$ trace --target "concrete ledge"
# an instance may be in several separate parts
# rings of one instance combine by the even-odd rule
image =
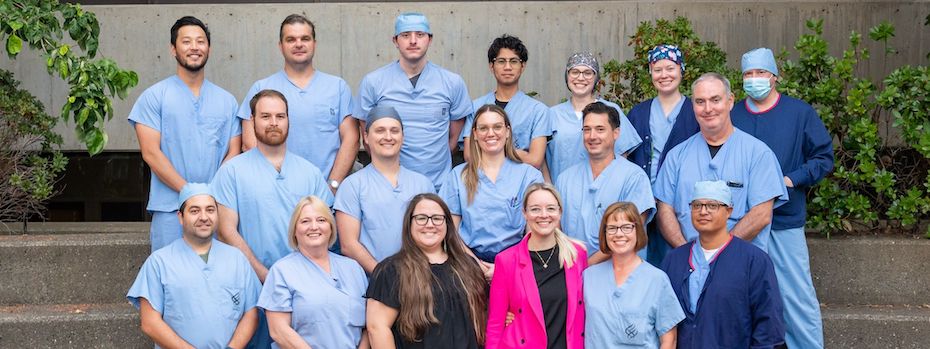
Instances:
[[[0,234],[11,235],[34,234],[82,234],[105,233],[149,233],[150,222],[30,222],[26,226],[24,231],[23,222],[0,222]]]
[[[35,304],[112,303],[123,302],[125,294],[150,251],[148,234],[136,233],[111,233],[101,234],[0,236],[0,305]]]
[[[0,347],[5,348],[153,348],[153,343],[140,331],[138,312],[127,303],[98,305],[76,304],[48,306],[24,306],[0,307]]]
[[[820,302],[830,304],[909,304],[913,305],[930,304],[930,278],[926,275],[930,267],[930,240],[905,238],[847,237],[836,237],[831,239],[809,238],[808,243],[810,250],[812,276]]]
[[[822,306],[822,312],[826,348],[926,348],[930,347],[930,309],[922,307],[886,306]]]

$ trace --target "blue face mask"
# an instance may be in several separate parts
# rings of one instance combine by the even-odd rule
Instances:
[[[744,91],[754,100],[760,100],[766,97],[770,93],[771,89],[770,78],[758,77],[744,79],[743,84]]]

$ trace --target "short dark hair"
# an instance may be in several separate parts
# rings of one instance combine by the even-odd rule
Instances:
[[[284,102],[286,107],[286,112],[289,113],[287,104],[287,100],[284,95],[280,92],[275,90],[269,89],[264,89],[255,94],[251,99],[249,104],[250,108],[251,115],[254,116],[255,114],[255,109],[257,104],[260,99],[268,97],[274,98],[278,98]]]
[[[180,28],[186,26],[197,26],[201,28],[204,32],[206,36],[208,47],[210,44],[210,32],[206,25],[200,20],[195,17],[191,16],[184,16],[177,20],[171,28],[170,35],[171,45],[174,46],[178,37],[178,33]]]
[[[583,120],[591,113],[604,114],[608,115],[608,121],[612,129],[616,129],[620,126],[619,113],[615,108],[609,106],[602,102],[597,101],[589,104],[582,110]]]
[[[506,34],[493,40],[488,50],[488,61],[491,62],[496,59],[500,52],[500,50],[505,48],[514,51],[523,62],[527,62],[528,58],[528,53],[526,48],[522,41],[517,37]]]
[[[315,26],[309,19],[302,15],[298,14],[291,14],[286,17],[282,22],[279,28],[279,42],[283,42],[283,29],[285,25],[300,24],[307,24],[311,29],[311,38],[315,41]]]
[[[185,200],[180,206],[178,211],[183,217],[184,213],[184,212],[187,206],[187,200]],[[215,206],[218,205],[215,198],[211,195],[210,195],[213,200],[214,200],[214,204]]]

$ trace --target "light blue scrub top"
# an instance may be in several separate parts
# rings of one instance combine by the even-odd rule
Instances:
[[[255,82],[243,100],[238,110],[238,116],[245,120],[251,119],[250,101],[255,94],[264,89],[271,89],[282,93],[287,98],[290,136],[287,140],[288,150],[308,160],[320,169],[324,176],[328,177],[341,144],[339,127],[344,118],[350,115],[354,109],[351,89],[343,79],[317,70],[305,88],[298,87],[288,79],[286,73],[282,70],[264,79]]]
[[[212,83],[208,80],[204,80],[199,97],[195,97],[189,88],[175,75],[161,81],[145,90],[136,101],[128,117],[130,125],[134,128],[139,123],[160,132],[160,148],[180,176],[189,182],[209,183],[217,171],[229,148],[230,139],[240,135],[241,131],[240,121],[236,118],[237,103],[233,95]],[[177,210],[178,193],[165,184],[152,171],[151,175],[149,199],[147,211],[172,212]]]
[[[529,149],[531,141],[539,137],[548,137],[552,135],[552,130],[550,110],[545,104],[527,95],[523,91],[518,91],[507,104],[504,109],[511,123],[514,145],[516,149],[525,150]],[[473,101],[473,107],[476,111],[482,106],[488,104],[495,104],[495,94],[494,91]],[[463,142],[465,137],[470,137],[471,128],[474,121],[474,115],[467,117],[459,142]]]
[[[373,165],[369,165],[350,176],[341,184],[335,198],[334,209],[342,212],[358,220],[361,224],[359,238],[360,243],[365,247],[375,260],[379,262],[400,250],[402,239],[403,216],[411,197],[421,193],[435,193],[435,188],[432,182],[424,176],[401,166],[397,178],[396,188]]]
[[[266,267],[270,267],[276,261],[292,251],[288,244],[287,230],[292,213],[299,200],[310,195],[317,196],[331,206],[333,202],[333,197],[319,170],[308,161],[290,152],[286,154],[279,173],[257,147],[232,159],[222,166],[211,184],[211,190],[214,194],[217,202],[238,213],[239,217],[238,230],[259,261]]]
[[[546,158],[551,179],[554,184],[559,175],[567,169],[576,164],[588,159],[587,151],[584,147],[582,134],[583,120],[577,116],[570,101],[565,102],[551,107],[552,139],[547,143]],[[625,153],[630,152],[642,143],[642,140],[629,120],[617,104],[599,98],[598,101],[614,108],[620,113],[620,137],[615,143],[615,155],[620,158]]]
[[[448,176],[439,193],[448,206],[452,214],[461,216],[459,232],[466,245],[481,254],[495,254],[519,242],[524,234],[525,220],[523,215],[522,202],[526,188],[531,184],[543,182],[541,172],[528,164],[517,163],[507,159],[503,164],[496,179],[496,183],[491,181],[482,170],[478,171],[479,183],[472,203],[468,205],[468,194],[461,176],[466,164],[457,165]]]
[[[266,311],[287,312],[291,313],[291,326],[312,348],[341,349],[357,349],[365,324],[366,301],[364,297],[368,284],[367,276],[359,264],[351,259],[329,252],[330,273],[325,272],[322,268],[299,252],[294,252],[277,261],[269,271],[257,304]],[[279,348],[278,343],[273,343],[272,348]]]
[[[699,236],[691,222],[691,211],[689,205],[691,201],[694,184],[699,181],[725,180],[732,194],[733,210],[727,222],[728,231],[753,207],[774,198],[774,207],[778,207],[788,201],[788,196],[780,166],[774,154],[765,144],[748,134],[734,127],[734,131],[721,147],[715,157],[711,159],[709,147],[700,132],[670,150],[653,188],[656,199],[668,204],[674,208],[684,236],[689,242]],[[771,224],[764,227],[753,243],[765,251]]]
[[[451,152],[449,148],[450,122],[472,116],[473,109],[465,83],[460,76],[429,62],[425,66],[414,87],[397,60],[370,73],[363,78],[359,88],[358,106],[353,116],[366,122],[368,112],[375,106],[381,105],[394,107],[401,117],[404,127],[404,141],[401,152],[401,164],[428,177],[438,189],[447,173],[451,170]]]
[[[669,331],[685,318],[677,297],[665,272],[643,261],[618,288],[611,259],[606,261],[589,267],[584,272],[584,295],[586,319],[585,324],[585,348],[636,348],[659,349],[659,337]]]
[[[654,183],[657,176],[660,158],[665,149],[666,144],[671,131],[675,123],[686,98],[683,95],[678,102],[666,116],[657,97],[653,98],[651,103],[649,124],[652,140],[650,177],[651,181],[650,183]]]
[[[245,256],[237,249],[213,239],[206,264],[182,238],[177,240],[150,255],[144,263],[126,297],[138,310],[141,298],[145,298],[175,333],[196,348],[226,348],[243,314],[255,307],[262,286]]]
[[[592,254],[599,249],[599,228],[602,217],[606,209],[612,204],[619,201],[625,201],[634,203],[640,213],[647,213],[647,218],[650,222],[656,212],[655,203],[648,177],[641,168],[622,157],[618,157],[594,180],[591,167],[587,161],[575,165],[563,172],[556,183],[557,188],[562,196],[564,204],[562,219],[562,228],[569,236],[585,242],[587,249]]]

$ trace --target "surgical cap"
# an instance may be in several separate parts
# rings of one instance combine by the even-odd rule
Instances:
[[[732,207],[731,191],[724,181],[700,181],[695,183],[692,196],[692,201],[700,199],[713,200],[717,201]]]
[[[386,118],[394,119],[401,123],[401,127],[403,127],[402,121],[396,109],[390,106],[376,106],[370,110],[367,116],[367,121],[365,127],[365,131],[368,132],[373,123],[378,120]]]
[[[178,209],[189,199],[194,196],[201,195],[212,195],[208,185],[203,183],[199,183],[187,182],[181,190],[179,194],[178,203]]]
[[[585,66],[593,70],[595,74],[595,78],[594,82],[595,86],[598,82],[600,77],[599,72],[599,65],[596,58],[592,53],[588,52],[578,52],[570,56],[567,63],[565,71],[565,76],[566,86],[568,83],[568,72],[573,68],[580,66]]]
[[[395,22],[395,36],[405,32],[413,32],[415,31],[424,32],[428,34],[432,34],[430,29],[429,22],[426,17],[426,16],[420,13],[410,12],[398,15]]]
[[[677,46],[663,44],[657,46],[648,52],[648,60],[650,64],[660,60],[667,59],[675,63],[680,66],[682,72],[686,71],[685,70],[684,56],[682,52]]]
[[[746,53],[742,56],[741,63],[742,72],[744,73],[749,70],[756,69],[760,69],[765,70],[777,76],[779,75],[778,68],[777,68],[773,52],[767,48],[757,48]]]

